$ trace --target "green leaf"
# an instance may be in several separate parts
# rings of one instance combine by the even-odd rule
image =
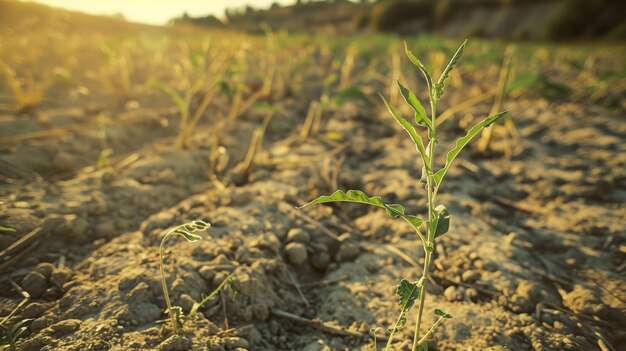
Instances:
[[[210,224],[200,220],[196,220],[182,225],[177,227],[167,235],[174,235],[174,234],[183,236],[188,242],[195,242],[200,240],[203,238],[199,235],[195,234],[196,232],[203,231],[207,230],[210,226]]]
[[[428,346],[426,342],[425,342],[421,344],[416,346],[415,350],[413,351],[428,351]]]
[[[438,316],[447,319],[452,319],[453,317],[453,316],[447,313],[440,309],[435,309],[434,313]]]
[[[17,231],[13,228],[11,228],[0,226],[0,232],[15,232]]]
[[[361,191],[357,190],[350,190],[346,192],[338,190],[333,193],[334,194],[321,196],[297,208],[302,208],[310,205],[334,202],[350,202],[370,205],[385,209],[388,215],[394,218],[401,217],[404,219],[417,229],[425,222],[420,218],[415,216],[405,214],[405,212],[402,206],[397,204],[387,204],[383,203],[381,197],[370,197]]]
[[[419,125],[426,126],[432,130],[432,126],[431,122],[428,117],[424,108],[419,101],[414,93],[407,88],[398,81],[397,80],[397,84],[404,99],[415,111],[415,122]]]
[[[406,312],[413,306],[415,301],[418,297],[420,292],[421,286],[417,283],[410,283],[407,279],[403,278],[397,286],[396,293],[400,297],[399,303],[402,307],[402,311]]]
[[[423,141],[421,137],[417,132],[414,126],[409,123],[408,121],[398,114],[392,106],[388,104],[384,97],[380,94],[382,100],[389,111],[395,119],[397,123],[401,125],[409,135],[414,143],[422,159],[424,167],[429,165],[428,159],[429,160]]]
[[[235,92],[233,88],[229,85],[227,81],[223,79],[219,79],[217,82],[218,92],[226,94],[229,98],[233,97]]]
[[[420,70],[427,82],[428,88],[430,93],[432,91],[433,83],[432,79],[425,67],[417,57],[409,50],[407,45],[405,41],[405,52],[410,61]]]
[[[450,217],[450,213],[444,205],[439,205],[435,208],[437,219],[437,225],[435,231],[435,238],[442,236],[447,233],[449,229]]]
[[[434,93],[435,100],[439,100],[443,94],[445,86],[445,82],[449,76],[449,74],[453,69],[460,59],[463,53],[465,46],[467,42],[467,38],[459,47],[446,67],[443,72],[439,79],[435,85],[435,95]]]
[[[454,160],[466,145],[483,129],[489,126],[507,113],[507,111],[504,111],[489,117],[485,119],[470,129],[465,136],[458,139],[454,148],[447,153],[446,158],[446,162],[443,168],[438,171],[434,174],[434,179],[438,188],[449,168]]]
[[[153,81],[149,83],[150,87],[156,88],[161,90],[171,97],[174,102],[181,113],[187,109],[187,104],[182,96],[175,90],[169,86],[161,82],[157,81]]]

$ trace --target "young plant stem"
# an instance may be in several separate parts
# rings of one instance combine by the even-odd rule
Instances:
[[[391,350],[391,345],[394,339],[393,338],[400,324],[402,319],[405,315],[405,312],[402,312],[398,317],[397,321],[396,322],[390,332],[388,340],[384,350],[386,351]]]
[[[173,312],[166,282],[164,267],[164,244],[168,236],[167,234],[162,240],[160,246],[160,261],[161,263],[160,268],[161,280],[164,297],[171,322],[174,334],[178,334],[178,327],[176,319]]]
[[[423,273],[422,277],[424,281],[420,293],[418,308],[417,319],[414,336],[412,350],[416,350],[419,345],[423,342],[420,336],[421,323],[424,307],[426,288],[426,283],[428,279],[429,269],[432,258],[432,253],[434,249],[434,244],[435,232],[431,224],[435,219],[434,203],[436,194],[433,188],[438,188],[434,183],[433,170],[435,154],[436,134],[436,102],[431,91],[430,97],[432,129],[429,133],[429,145],[428,149],[429,155],[428,160],[429,164],[425,168],[427,175],[427,196],[428,206],[427,241],[424,247],[425,255]]]
[[[219,293],[223,290],[226,285],[231,283],[233,276],[231,273],[227,278],[223,280],[217,288],[207,296],[200,301],[195,303],[194,304],[185,319],[185,321],[189,320],[193,318],[197,312],[199,308],[207,302],[211,300]]]
[[[436,322],[426,333],[417,343],[417,345],[419,345],[425,343],[427,339],[434,331],[444,320],[445,319],[444,317],[440,317]]]

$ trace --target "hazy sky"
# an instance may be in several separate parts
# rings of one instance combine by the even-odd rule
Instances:
[[[225,9],[249,5],[256,8],[268,8],[272,3],[276,2],[282,4],[292,4],[296,0],[174,0],[35,0],[34,2],[46,4],[50,6],[99,15],[111,15],[121,13],[128,21],[160,25],[164,24],[170,19],[174,17],[178,17],[185,11],[191,16],[204,16],[210,14],[216,15],[219,17],[223,16]]]

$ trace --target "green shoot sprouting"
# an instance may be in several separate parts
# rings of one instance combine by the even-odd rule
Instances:
[[[0,346],[3,351],[7,346],[10,351],[16,350],[15,345],[16,341],[28,330],[25,324],[32,321],[34,319],[24,319],[20,321],[6,326],[0,324]]]
[[[457,50],[437,81],[433,80],[425,66],[414,55],[405,44],[405,52],[409,59],[420,71],[427,83],[431,111],[430,117],[414,93],[398,81],[399,92],[414,111],[414,124],[398,114],[396,110],[380,95],[386,107],[394,118],[408,134],[414,143],[419,155],[422,167],[421,182],[426,183],[428,214],[427,219],[405,213],[404,208],[397,204],[385,204],[380,197],[371,197],[359,190],[350,190],[346,192],[339,190],[330,195],[321,196],[302,206],[332,202],[350,202],[366,204],[384,209],[390,217],[403,219],[414,229],[421,241],[424,251],[424,264],[422,276],[418,279],[413,281],[403,278],[397,287],[396,293],[400,300],[401,312],[394,326],[389,329],[389,340],[384,350],[390,351],[394,334],[407,323],[406,315],[416,301],[418,306],[412,351],[427,351],[426,340],[444,320],[453,317],[439,309],[435,309],[435,315],[439,317],[426,333],[421,334],[421,326],[427,281],[436,239],[447,233],[450,225],[450,214],[445,206],[437,203],[437,196],[447,172],[458,155],[469,142],[485,128],[491,125],[503,116],[507,112],[500,112],[483,120],[470,129],[467,134],[456,141],[455,145],[446,155],[444,165],[437,169],[435,164],[436,146],[439,140],[437,132],[436,113],[436,104],[443,96],[446,82],[451,72],[460,59],[467,41],[465,40]],[[425,144],[418,130],[426,129],[429,144]]]
[[[15,232],[17,231],[13,228],[0,226],[0,233],[5,232]],[[0,201],[0,206],[3,206],[4,204],[4,202]]]
[[[182,308],[178,306],[172,306],[168,291],[164,268],[164,245],[167,239],[172,236],[179,235],[183,237],[189,242],[197,242],[203,238],[196,233],[203,231],[208,230],[210,224],[200,220],[196,220],[179,226],[168,232],[163,238],[160,245],[160,268],[161,280],[164,297],[174,333],[179,334],[179,328],[184,326],[185,322],[193,318],[201,306],[213,298],[232,281],[232,275],[230,275],[209,295],[193,305],[188,315],[184,316]]]

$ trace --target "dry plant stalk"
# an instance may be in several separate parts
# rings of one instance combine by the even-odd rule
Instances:
[[[18,113],[25,113],[39,106],[43,100],[43,95],[47,84],[35,81],[32,75],[27,75],[25,82],[22,82],[18,77],[15,71],[6,63],[0,59],[0,73],[6,82],[13,98],[15,104],[15,108]]]
[[[501,110],[503,104],[506,97],[506,89],[512,65],[512,63],[515,51],[515,47],[509,44],[505,50],[503,62],[500,71],[495,95],[495,99],[489,114],[493,114],[497,111]],[[479,152],[484,153],[486,152],[489,146],[494,126],[489,126],[483,131],[480,139],[478,140],[477,145]],[[509,119],[505,117],[505,126],[513,138],[518,134],[513,122]]]

